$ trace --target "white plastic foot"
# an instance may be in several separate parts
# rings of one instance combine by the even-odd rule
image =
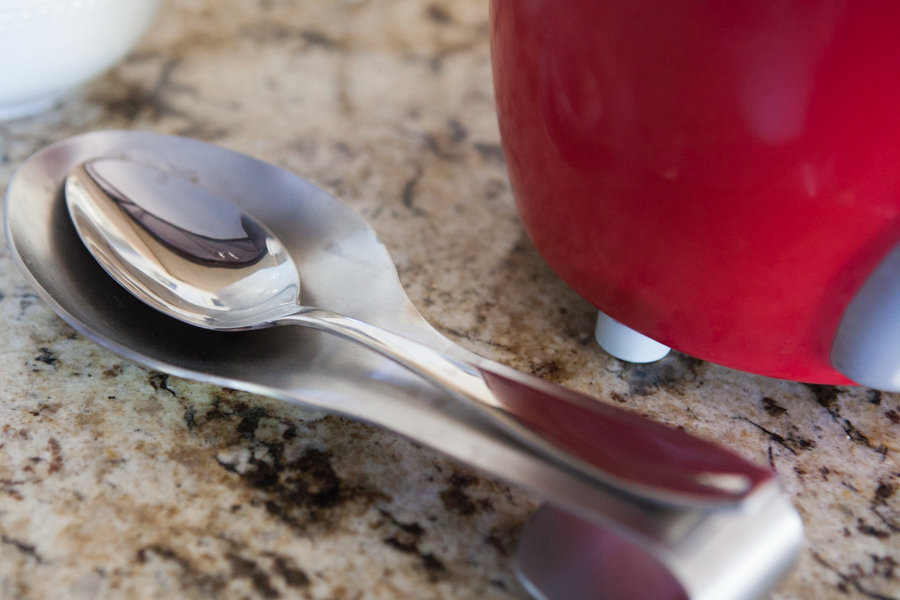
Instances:
[[[630,363],[647,363],[659,360],[669,354],[670,348],[624,325],[602,312],[599,312],[595,333],[597,341],[604,350],[616,358]]]

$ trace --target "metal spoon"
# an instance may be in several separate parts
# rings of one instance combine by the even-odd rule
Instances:
[[[458,398],[480,409],[521,441],[591,477],[641,497],[677,505],[732,505],[742,502],[761,487],[772,483],[773,474],[716,447],[674,429],[601,405],[589,406],[590,399],[544,381],[508,377],[501,366],[485,360],[466,362],[380,328],[331,311],[300,305],[300,273],[281,242],[261,223],[228,202],[193,183],[157,169],[117,158],[100,158],[75,167],[66,179],[65,192],[71,219],[88,250],[114,279],[149,306],[183,321],[213,330],[240,330],[296,324],[332,333],[367,347],[408,368]]]
[[[19,167],[6,190],[5,222],[10,254],[30,285],[57,314],[81,334],[130,361],[174,375],[309,405],[384,427],[523,488],[549,503],[533,517],[518,545],[520,577],[537,597],[552,600],[580,600],[576,592],[607,588],[618,589],[616,580],[643,577],[642,568],[654,565],[671,573],[691,600],[747,600],[761,595],[786,573],[802,544],[802,524],[787,497],[764,485],[738,510],[676,507],[640,499],[586,477],[504,434],[482,410],[473,410],[392,361],[343,339],[308,328],[277,327],[239,333],[217,332],[186,324],[147,307],[107,275],[81,244],[67,210],[63,188],[67,173],[82,163],[105,157],[117,157],[186,179],[224,199],[267,225],[284,245],[302,276],[305,300],[380,325],[466,362],[481,360],[442,336],[421,317],[404,293],[389,255],[370,227],[343,204],[298,176],[250,157],[195,140],[135,131],[100,131],[69,138],[42,149]],[[609,535],[622,536],[644,552],[645,558],[612,572],[585,561],[584,544],[609,549]],[[502,375],[531,384],[536,380],[506,368]],[[578,544],[573,544],[572,530],[578,531]],[[607,409],[593,401],[588,406]]]

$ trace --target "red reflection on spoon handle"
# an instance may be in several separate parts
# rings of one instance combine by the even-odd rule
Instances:
[[[727,450],[675,428],[658,423],[562,387],[516,373],[508,375],[488,362],[478,368],[488,388],[511,419],[567,453],[602,472],[601,479],[606,479],[627,490],[666,501],[665,495],[670,494],[725,503],[739,502],[776,477],[772,471],[760,467]]]

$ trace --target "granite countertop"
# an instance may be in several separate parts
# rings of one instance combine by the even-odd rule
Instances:
[[[336,195],[372,224],[393,255],[405,288],[423,315],[445,335],[472,351],[726,445],[746,457],[775,467],[806,525],[807,543],[798,566],[773,599],[900,599],[900,396],[860,388],[805,385],[743,374],[674,353],[655,365],[626,365],[604,354],[591,339],[596,311],[564,285],[541,260],[518,221],[501,151],[492,96],[486,0],[342,0],[330,2],[170,0],[137,52],[46,114],[0,125],[0,190],[27,156],[49,143],[83,132],[109,128],[140,129],[200,138],[266,160],[308,178]],[[0,265],[0,598],[291,598],[338,599],[411,598],[526,598],[512,571],[517,532],[537,504],[529,495],[388,432],[267,398],[182,380],[134,366],[78,335],[37,298],[18,272],[2,240]]]

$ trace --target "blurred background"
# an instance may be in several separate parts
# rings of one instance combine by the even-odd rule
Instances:
[[[798,568],[774,599],[900,598],[900,462],[900,403],[896,394],[777,381],[707,364],[675,352],[653,365],[629,365],[608,357],[592,340],[596,310],[562,283],[539,257],[520,225],[505,169],[492,91],[487,0],[167,0],[140,45],[112,69],[75,89],[39,115],[0,123],[0,190],[27,156],[56,140],[99,129],[137,129],[198,138],[251,155],[299,174],[339,197],[373,226],[392,254],[405,289],[424,316],[443,334],[472,351],[710,439],[777,470],[805,520],[809,545]],[[268,399],[177,379],[135,367],[75,334],[28,290],[2,240],[0,257],[0,405],[4,423],[0,445],[0,597],[24,598],[526,598],[512,573],[516,535],[536,503],[528,495],[383,431]]]

